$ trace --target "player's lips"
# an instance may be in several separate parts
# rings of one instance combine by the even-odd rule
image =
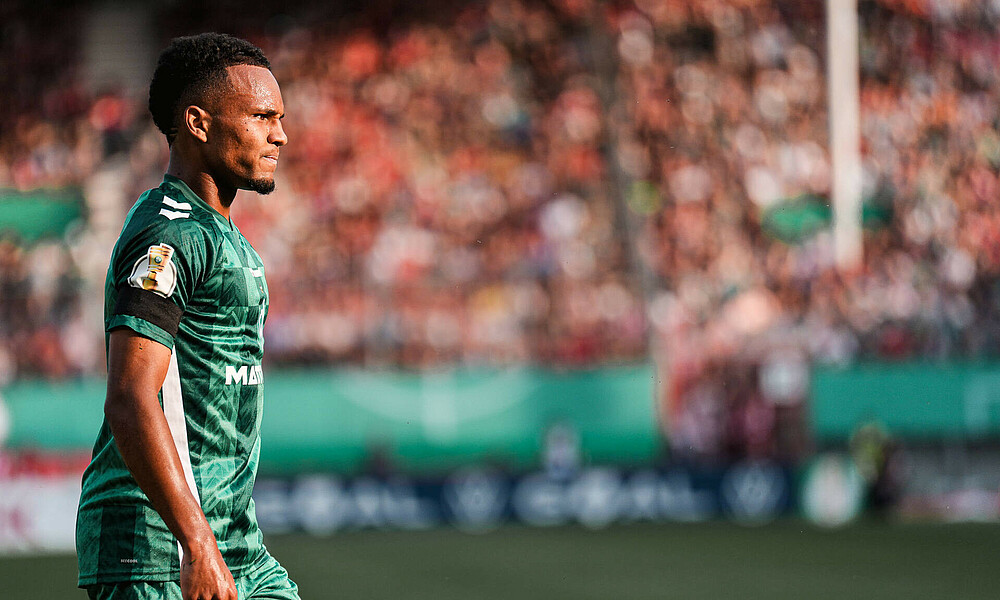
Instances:
[[[278,155],[274,154],[276,155],[266,155],[262,158],[270,162],[275,165],[277,164],[278,160]]]

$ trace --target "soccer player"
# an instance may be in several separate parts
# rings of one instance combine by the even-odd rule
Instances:
[[[269,308],[262,260],[230,219],[230,208],[239,188],[265,194],[272,191],[279,150],[287,141],[281,122],[284,110],[280,89],[261,50],[248,42],[226,35],[212,33],[174,39],[161,55],[150,85],[149,106],[154,122],[167,138],[171,158],[161,186],[144,193],[130,210],[112,254],[104,291],[108,374],[105,416],[83,484],[77,523],[79,582],[92,599],[178,599],[191,600],[298,599],[297,587],[265,549],[251,497],[259,457],[263,391],[263,325]]]

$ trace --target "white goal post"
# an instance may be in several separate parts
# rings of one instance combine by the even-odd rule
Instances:
[[[831,198],[833,217],[833,241],[836,263],[841,270],[850,270],[860,265],[863,257],[862,228],[862,172],[860,152],[859,45],[857,0],[826,0],[828,94],[832,180]]]

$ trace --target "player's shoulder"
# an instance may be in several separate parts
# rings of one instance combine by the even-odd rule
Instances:
[[[212,216],[192,203],[162,187],[146,191],[136,202],[129,214],[116,246],[115,255],[127,262],[136,256],[161,249],[166,249],[180,260],[185,260],[194,264],[213,264],[220,245],[218,229]]]
[[[218,227],[213,216],[206,207],[194,202],[167,186],[161,185],[142,194],[129,214],[125,229],[137,233],[164,235],[197,241],[214,245],[219,234]]]

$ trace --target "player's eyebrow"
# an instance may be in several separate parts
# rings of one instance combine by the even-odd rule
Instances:
[[[280,118],[284,117],[284,113],[278,111],[274,109],[258,109],[254,111],[253,110],[253,114],[260,115],[264,115],[269,117],[272,116],[277,116]]]

